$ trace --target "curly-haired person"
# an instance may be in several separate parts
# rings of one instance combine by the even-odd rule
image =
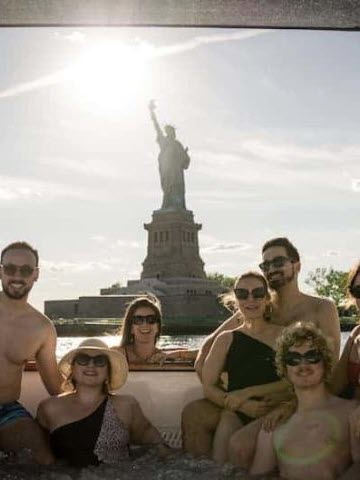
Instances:
[[[285,377],[293,387],[297,402],[296,410],[286,423],[282,424],[272,432],[261,431],[258,438],[255,457],[249,473],[254,474],[265,474],[278,467],[281,478],[294,480],[306,478],[310,480],[337,480],[355,462],[360,462],[360,442],[356,439],[351,419],[352,414],[358,405],[357,401],[339,398],[331,394],[328,387],[331,376],[333,364],[332,350],[325,336],[310,322],[299,322],[283,330],[278,340],[275,360],[279,377]]]

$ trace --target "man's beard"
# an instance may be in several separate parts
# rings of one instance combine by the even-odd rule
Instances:
[[[286,276],[285,276],[283,272],[275,272],[270,275],[267,276],[267,280],[271,289],[275,290],[279,290],[280,289],[291,282],[294,279],[295,275],[294,267],[292,264],[292,270],[290,275]],[[275,278],[271,279],[271,275],[274,275]]]
[[[32,287],[32,285],[24,288],[20,290],[13,289],[12,292],[9,288],[9,283],[6,287],[3,283],[2,285],[2,289],[4,294],[9,298],[15,300],[20,300],[26,297],[30,291]]]

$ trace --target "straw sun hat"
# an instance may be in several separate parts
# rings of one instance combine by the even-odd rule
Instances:
[[[59,363],[59,369],[61,374],[65,379],[69,378],[72,368],[72,364],[75,357],[78,353],[85,351],[91,351],[96,355],[105,354],[108,358],[111,366],[110,377],[108,381],[108,387],[109,391],[113,391],[119,389],[126,381],[128,373],[128,365],[125,357],[122,353],[110,349],[102,340],[94,338],[83,340],[77,348],[70,351],[62,357]]]

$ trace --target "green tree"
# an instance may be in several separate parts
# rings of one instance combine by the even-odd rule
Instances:
[[[346,290],[348,273],[343,271],[333,269],[332,267],[328,268],[322,267],[324,268],[318,268],[313,272],[309,272],[308,276],[305,281],[305,283],[313,287],[316,293],[320,296],[331,298],[339,308],[346,300]]]
[[[207,279],[216,281],[225,289],[229,289],[233,287],[236,277],[233,277],[227,276],[218,272],[214,272],[216,273],[211,273],[207,274]]]

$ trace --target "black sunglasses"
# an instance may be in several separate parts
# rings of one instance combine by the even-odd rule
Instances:
[[[141,325],[145,323],[148,324],[154,324],[158,322],[157,316],[155,315],[143,315],[145,316],[139,315],[134,315],[132,318],[132,323],[136,325]]]
[[[5,264],[1,265],[5,274],[11,276],[15,275],[17,271],[18,271],[21,277],[26,278],[30,277],[32,275],[35,270],[36,269],[32,267],[29,265],[25,265],[19,266],[9,263],[11,264]]]
[[[236,298],[240,300],[247,300],[251,294],[253,299],[262,299],[266,297],[267,291],[264,287],[258,287],[251,290],[250,290],[242,288],[235,288],[234,291]]]
[[[92,360],[94,366],[97,367],[101,367],[101,368],[106,366],[109,365],[109,361],[107,355],[102,354],[94,356],[91,356],[87,354],[83,353],[80,353],[76,355],[73,362],[81,366],[85,366],[89,365]]]
[[[297,352],[293,352],[289,351],[285,354],[284,359],[286,365],[293,366],[298,366],[303,362],[306,364],[316,364],[320,362],[323,358],[322,354],[317,349],[309,350],[303,354]]]
[[[350,293],[354,298],[359,299],[360,299],[360,285],[356,285],[355,287],[354,285],[349,288]]]
[[[259,268],[264,272],[268,272],[272,266],[275,268],[281,268],[285,266],[285,265],[288,261],[292,262],[293,261],[289,258],[284,256],[279,256],[275,257],[271,260],[267,260],[259,264]]]

